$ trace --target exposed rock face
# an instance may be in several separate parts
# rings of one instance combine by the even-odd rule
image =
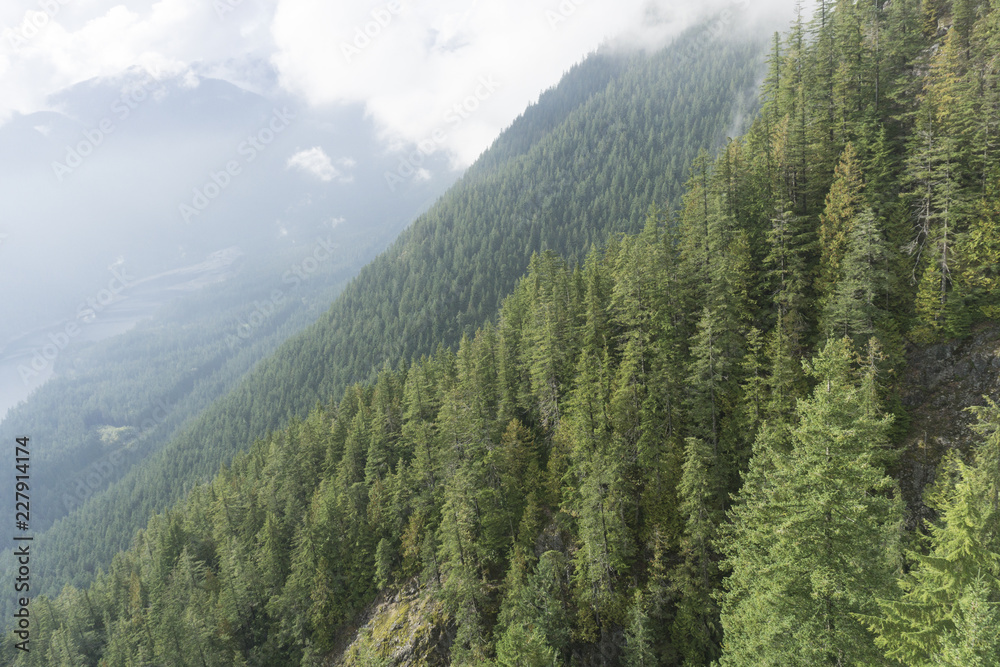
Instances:
[[[417,585],[411,585],[401,591],[383,595],[370,606],[362,621],[363,625],[345,640],[346,648],[332,655],[325,664],[330,667],[367,667],[375,665],[389,667],[432,666],[449,664],[449,649],[454,637],[454,628],[442,602]]]
[[[901,445],[902,454],[894,472],[899,480],[910,511],[908,521],[910,529],[932,515],[922,502],[925,485],[934,481],[937,464],[948,450],[957,449],[967,454],[977,437],[969,427],[977,420],[966,408],[985,404],[984,396],[1000,401],[1000,327],[989,325],[980,327],[964,339],[913,349],[908,354],[908,367],[904,379],[902,399],[909,413],[910,422],[906,437]]]

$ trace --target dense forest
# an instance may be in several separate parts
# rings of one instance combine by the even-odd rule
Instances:
[[[688,167],[704,145],[721,146],[734,118],[752,116],[756,86],[765,69],[766,40],[715,41],[697,29],[657,54],[594,53],[566,74],[563,80],[524,112],[445,197],[412,224],[386,252],[362,270],[313,326],[284,344],[242,378],[227,377],[236,387],[179,429],[170,441],[143,442],[138,466],[116,468],[117,480],[67,508],[65,472],[46,488],[57,523],[39,538],[34,568],[43,592],[56,594],[66,582],[83,587],[123,549],[154,512],[166,509],[269,431],[283,427],[291,416],[305,417],[316,402],[339,397],[350,383],[373,378],[386,359],[395,362],[434,351],[439,344],[454,345],[492,316],[527,267],[532,252],[551,249],[575,258],[616,230],[640,231],[649,201],[680,201]],[[169,373],[128,395],[124,407],[106,411],[114,426],[144,431],[142,409],[159,398],[168,402],[173,384],[196,379],[206,366],[191,360],[201,371]],[[172,344],[213,361],[231,354],[225,336],[191,332]],[[89,452],[115,450],[88,432],[90,447],[66,462],[85,460]],[[245,361],[253,351],[238,345],[236,357]],[[87,402],[95,412],[105,408],[94,397]],[[72,415],[84,420],[88,413],[74,410]],[[156,336],[146,336],[140,344],[152,344]],[[85,428],[69,419],[71,428]]]
[[[375,378],[337,391],[335,381],[311,378],[307,370],[269,379],[280,393],[296,381],[314,392],[314,410],[264,438],[169,510],[156,516],[91,584],[32,602],[38,642],[30,655],[15,655],[12,635],[2,647],[4,663],[20,665],[251,665],[390,664],[390,636],[371,628],[343,650],[360,614],[379,596],[414,587],[435,604],[416,632],[434,636],[443,651],[425,661],[465,665],[997,665],[1000,650],[1000,407],[988,399],[977,407],[976,446],[946,453],[921,499],[933,518],[915,526],[893,470],[909,418],[899,396],[908,350],[967,333],[1000,315],[1000,150],[1000,2],[905,0],[863,3],[822,1],[773,41],[759,111],[743,136],[693,159],[683,197],[676,201],[624,178],[587,181],[611,205],[589,211],[610,215],[604,228],[587,226],[571,198],[548,202],[537,211],[537,233],[567,234],[555,252],[536,252],[495,315],[484,310],[516,263],[487,267],[491,237],[461,240],[484,248],[462,273],[410,273],[459,281],[421,285],[422,301],[408,301],[409,287],[389,281],[388,263],[409,261],[392,253],[356,282],[371,291],[351,293],[319,324],[334,332],[344,309],[372,309],[374,320],[352,324],[442,342],[431,355],[388,338],[345,358],[362,365],[389,358]],[[556,174],[608,134],[607,125],[581,118],[581,130],[534,173]],[[453,323],[431,328],[422,319],[458,290],[463,295]],[[623,235],[614,222],[642,206],[645,228]],[[500,225],[494,242],[523,244],[525,238]],[[377,305],[409,314],[403,320],[377,320]],[[467,190],[445,203],[443,212],[477,191],[473,172]],[[329,345],[373,338],[362,328]],[[406,243],[427,232],[415,226]]]

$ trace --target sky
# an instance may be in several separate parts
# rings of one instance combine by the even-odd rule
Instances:
[[[367,2],[328,0],[4,0],[0,12],[0,125],[18,115],[53,108],[52,95],[71,85],[99,77],[114,77],[140,66],[155,77],[185,75],[195,84],[200,77],[218,77],[256,92],[290,94],[314,108],[361,103],[388,147],[420,144],[448,155],[454,168],[466,167],[545,89],[557,83],[561,74],[601,45],[611,43],[623,48],[660,46],[704,13],[726,11],[760,14],[791,6],[791,0],[708,0],[696,3],[667,0],[398,0]],[[306,154],[297,163],[301,169],[315,168],[331,179],[339,178],[346,165],[328,164],[327,156]],[[736,29],[741,21],[735,20],[725,29]]]

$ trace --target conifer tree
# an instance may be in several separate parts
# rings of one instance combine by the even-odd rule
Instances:
[[[1000,658],[995,632],[987,633],[983,624],[996,617],[995,605],[1000,601],[1000,483],[996,473],[1000,460],[1000,410],[994,402],[978,410],[980,442],[977,448],[975,464],[970,466],[954,455],[947,457],[940,466],[939,482],[929,495],[929,504],[938,510],[940,521],[928,525],[928,553],[909,552],[916,565],[910,574],[900,581],[901,597],[880,599],[883,615],[872,619],[872,626],[879,634],[878,643],[890,658],[916,665],[954,664],[963,654],[970,664],[995,664]]]
[[[881,471],[890,419],[881,415],[868,387],[875,379],[868,374],[860,378],[852,368],[853,351],[846,341],[831,341],[813,362],[809,371],[818,384],[811,398],[798,402],[798,423],[789,429],[786,443],[761,441],[755,456],[755,463],[720,541],[730,575],[725,584],[721,614],[725,634],[721,665],[835,664],[873,664],[882,660],[858,614],[873,612],[876,598],[889,589],[895,575],[901,511],[896,484]]]
[[[954,101],[959,95],[962,67],[955,31],[951,31],[942,48],[932,59],[920,101],[908,161],[908,174],[917,211],[917,231],[915,240],[916,274],[919,278],[916,306],[917,324],[912,334],[919,342],[931,342],[945,333],[961,333],[953,317],[962,304],[948,304],[952,293],[957,240],[964,231],[962,213],[967,196],[963,181],[963,170],[961,156],[961,128]]]
[[[1000,318],[1000,199],[997,195],[1000,191],[1000,187],[994,185],[989,188],[987,196],[982,199],[973,214],[968,235],[963,245],[962,280],[983,315],[992,319]]]
[[[512,558],[505,584],[506,593],[495,631],[498,636],[497,647],[497,663],[504,665],[552,665],[567,657],[563,652],[568,646],[568,623],[564,603],[566,597],[560,580],[565,567],[562,555],[557,552],[546,552],[539,558],[536,572],[531,569],[532,558],[518,546]]]
[[[835,171],[834,181],[827,196],[824,212],[820,217],[819,241],[820,249],[820,259],[816,284],[821,306],[829,300],[837,285],[843,276],[843,261],[847,250],[848,240],[855,218],[862,208],[864,184],[857,152],[852,144],[848,143],[843,152]]]
[[[870,209],[866,209],[853,220],[847,239],[846,250],[842,265],[842,274],[827,302],[821,320],[828,335],[838,337],[850,336],[860,350],[865,348],[868,337],[879,333],[885,322],[886,315],[884,307],[888,286],[888,273],[887,269],[888,251],[878,222]]]
[[[774,323],[768,336],[766,352],[769,368],[769,399],[765,410],[770,417],[787,416],[801,390],[802,378],[800,358],[804,348],[807,328],[804,312],[807,296],[807,270],[804,245],[808,236],[799,231],[803,218],[792,215],[789,204],[780,209],[772,220],[772,226],[767,235],[769,251],[765,259],[765,265],[771,286],[768,296],[772,306]]]
[[[652,633],[649,626],[650,622],[645,607],[644,596],[637,590],[630,610],[624,650],[623,663],[629,667],[651,667],[658,664],[653,646]]]
[[[680,551],[684,560],[674,575],[674,583],[680,596],[676,618],[671,629],[672,643],[688,665],[709,664],[717,658],[721,635],[718,617],[718,607],[713,598],[713,593],[720,581],[716,555],[713,545],[722,513],[719,508],[720,480],[717,475],[717,457],[706,443],[696,438],[688,438],[684,471],[679,487],[686,524]]]

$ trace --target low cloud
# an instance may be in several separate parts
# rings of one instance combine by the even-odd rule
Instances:
[[[93,78],[118,76],[124,71],[138,66],[152,72],[175,75],[202,64],[226,65],[249,58],[266,58],[274,51],[269,28],[276,0],[244,0],[222,19],[211,2],[203,0],[158,0],[149,4],[118,0],[54,0],[44,3],[33,0],[14,0],[0,4],[0,87],[5,91],[0,103],[0,124],[16,113],[27,113],[48,108],[47,97],[62,89]]]
[[[336,180],[342,183],[350,182],[354,179],[343,171],[349,169],[355,165],[355,161],[350,158],[339,158],[336,167],[323,148],[319,146],[299,151],[289,158],[286,166],[290,169],[294,168],[312,175],[322,181],[329,182]]]
[[[589,53],[605,44],[653,49],[663,45],[701,17],[724,10],[760,13],[794,4],[789,0],[709,0],[695,4],[671,0],[511,0],[501,3],[482,0],[439,0],[422,4],[411,0],[391,0],[378,3],[331,3],[326,0],[279,0],[272,27],[276,50],[272,59],[283,87],[316,105],[363,102],[388,143],[417,144],[434,139],[459,168],[470,164],[543,90],[557,82],[563,73]],[[497,81],[500,85],[458,120],[451,111],[482,91],[483,78]]]
[[[147,5],[126,0],[52,1],[59,9],[28,37],[21,33],[32,20],[40,23],[37,0],[15,0],[0,7],[0,124],[14,114],[46,109],[48,96],[66,87],[96,77],[112,77],[136,66],[176,76],[192,69],[200,75],[223,78],[251,90],[289,92],[316,106],[363,103],[388,146],[434,141],[457,168],[470,164],[539,94],[588,53],[606,44],[649,49],[661,46],[699,18],[727,9],[755,15],[791,15],[793,0],[705,0],[696,4],[677,0],[445,0],[374,0],[360,4],[325,0],[159,0]],[[474,108],[456,118],[453,109],[475,98]],[[500,83],[483,98],[483,79]],[[190,74],[184,81],[194,86],[198,79]]]

